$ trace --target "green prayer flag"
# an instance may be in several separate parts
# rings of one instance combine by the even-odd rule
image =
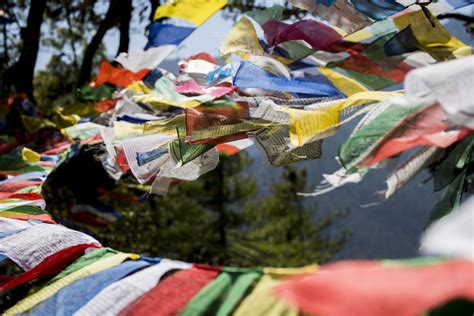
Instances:
[[[246,15],[250,17],[254,20],[259,24],[262,25],[271,20],[276,20],[280,21],[283,20],[283,15],[284,7],[283,7],[279,5],[274,5],[274,6],[263,9],[264,10],[259,9],[255,9],[250,12],[247,12]]]
[[[358,171],[357,166],[377,143],[377,141],[392,129],[398,126],[403,119],[420,108],[420,106],[414,107],[404,107],[395,105],[388,108],[372,121],[353,134],[346,142],[341,145],[339,152],[339,156],[341,163],[348,172],[351,173]]]
[[[242,299],[249,291],[262,275],[262,269],[224,268],[216,279],[201,290],[185,307],[180,314],[184,316],[199,315],[216,315],[220,316],[229,315],[235,310]]]
[[[52,279],[45,284],[45,286],[49,285],[65,277],[70,274],[99,260],[113,255],[117,253],[117,251],[110,248],[99,248],[101,249],[94,250],[85,254],[77,259],[72,263],[64,269]]]

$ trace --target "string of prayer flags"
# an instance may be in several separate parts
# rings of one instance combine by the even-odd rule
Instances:
[[[300,268],[250,268],[222,267],[192,264],[166,259],[141,257],[137,255],[121,253],[109,248],[95,248],[91,245],[80,245],[60,250],[49,256],[39,265],[15,279],[16,285],[33,280],[40,276],[50,280],[37,284],[39,289],[5,311],[5,315],[28,313],[32,315],[50,313],[87,315],[101,311],[113,315],[127,315],[138,312],[145,314],[164,314],[203,315],[208,313],[240,315],[270,313],[274,315],[296,315],[300,313],[316,313],[329,316],[350,313],[356,315],[377,315],[389,313],[395,315],[417,315],[459,300],[474,301],[471,278],[466,278],[474,264],[468,260],[425,257],[401,260],[362,261],[342,261],[321,266],[313,265]],[[427,280],[433,283],[437,290],[433,292],[422,291],[420,287]],[[5,284],[0,289],[12,288],[13,284],[11,279]],[[391,281],[392,287],[385,287],[387,279]],[[51,248],[46,241],[42,247]],[[74,234],[73,230],[65,230],[70,234]],[[173,270],[178,271],[166,277]],[[84,246],[90,247],[85,253]]]
[[[185,307],[186,303],[190,300],[203,288],[214,280],[220,272],[220,267],[209,267],[202,265],[194,265],[193,267],[179,271],[162,281],[154,288],[124,310],[120,315],[135,315],[137,312],[142,315],[154,315],[158,308],[162,314],[171,315],[176,314]]]

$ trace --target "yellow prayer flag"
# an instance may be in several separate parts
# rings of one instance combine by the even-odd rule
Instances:
[[[25,146],[22,150],[22,159],[25,161],[32,162],[36,162],[40,161],[41,157],[42,156],[38,153],[26,147]]]
[[[367,91],[365,92],[360,92],[352,95],[346,99],[342,100],[331,101],[317,109],[313,110],[289,109],[290,139],[292,145],[297,146],[301,146],[310,141],[314,140],[315,136],[324,132],[326,132],[330,129],[339,125],[341,112],[345,109],[355,107],[372,102],[380,101],[389,96],[401,95],[397,92],[371,91]]]
[[[257,34],[255,29],[251,21],[245,17],[240,19],[230,31],[227,36],[220,48],[220,53],[222,58],[227,61],[231,53],[234,53],[245,59],[250,55],[263,55],[264,51],[259,42]]]
[[[198,26],[202,24],[211,16],[227,4],[227,0],[174,0],[158,7],[155,12],[154,19],[155,20],[163,18],[180,18],[188,21]]]
[[[295,316],[299,315],[298,309],[275,297],[273,289],[282,282],[281,281],[288,277],[315,272],[319,266],[315,265],[311,265],[300,268],[265,268],[264,273],[250,294],[246,297],[244,299],[235,312],[234,315],[238,316],[251,315],[280,315]]]
[[[421,45],[421,49],[429,54],[438,61],[471,55],[471,48],[450,34],[439,22],[433,13],[430,18],[434,25],[433,27],[430,22],[424,14],[422,10],[418,10],[397,16],[392,20],[399,30],[402,30],[409,27],[418,41]]]
[[[153,90],[144,84],[143,81],[134,81],[133,83],[128,86],[127,85],[127,90],[131,91],[135,93],[144,94],[148,94],[152,93]]]
[[[325,67],[318,67],[318,71],[330,80],[333,85],[343,93],[347,96],[351,96],[353,94],[369,90],[366,87],[357,81],[333,70]]]
[[[115,138],[118,139],[124,139],[130,137],[138,136],[142,134],[143,134],[143,130],[144,126],[143,124],[138,124],[132,123],[125,121],[116,121],[115,120],[113,128],[114,127]]]

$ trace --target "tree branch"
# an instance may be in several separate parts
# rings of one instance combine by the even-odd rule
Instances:
[[[80,86],[88,82],[90,78],[92,70],[93,61],[96,53],[107,31],[112,28],[116,24],[118,16],[120,4],[120,0],[110,0],[109,7],[105,17],[101,22],[97,31],[86,48],[84,55],[83,60],[81,67],[78,81],[78,85]]]

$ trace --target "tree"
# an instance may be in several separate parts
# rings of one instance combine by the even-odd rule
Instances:
[[[119,25],[120,34],[119,47],[116,55],[122,52],[127,53],[129,49],[130,35],[130,25],[133,11],[132,0],[124,0],[121,5]]]
[[[78,83],[79,86],[85,84],[90,78],[92,70],[93,62],[96,53],[107,31],[113,27],[117,23],[120,10],[121,2],[120,0],[110,0],[109,6],[106,14],[104,18],[100,23],[96,32],[87,46],[86,46],[79,74]]]
[[[330,226],[334,219],[342,215],[340,212],[323,216],[315,222],[316,209],[305,207],[302,200],[296,193],[304,191],[306,183],[306,171],[286,166],[280,178],[273,186],[273,190],[270,196],[260,201],[256,202],[244,209],[243,220],[246,223],[239,235],[235,236],[236,249],[240,252],[234,253],[234,258],[239,258],[237,264],[244,265],[299,266],[315,262],[322,263],[327,261],[342,248],[348,233],[344,232],[333,238],[325,234],[324,230]]]
[[[346,232],[334,238],[325,235],[324,230],[330,225],[337,215],[330,215],[314,221],[315,209],[304,207],[296,192],[304,188],[306,181],[305,172],[286,167],[281,177],[274,185],[272,194],[267,197],[258,197],[256,179],[251,175],[245,174],[245,170],[252,162],[244,152],[230,157],[223,157],[216,169],[194,181],[172,185],[167,197],[151,196],[140,204],[129,204],[119,201],[115,198],[105,198],[107,204],[122,212],[123,218],[116,223],[103,228],[90,228],[102,244],[121,250],[188,261],[220,265],[255,266],[298,266],[311,263],[328,261],[342,246],[346,237]],[[64,210],[74,202],[63,202],[58,196],[69,197],[76,194],[58,194],[60,188],[73,188],[65,179],[71,179],[77,189],[88,185],[89,179],[80,173],[56,172],[44,187],[47,194],[48,209],[57,215],[65,215]],[[116,192],[126,193],[128,189],[123,184],[118,186]],[[81,166],[76,166],[68,170],[84,170]]]
[[[27,20],[27,26],[21,31],[22,42],[22,46],[19,60],[11,67],[4,74],[6,85],[13,85],[15,88],[17,93],[22,92],[26,93],[33,100],[33,82],[34,70],[39,49],[41,31],[41,27],[43,20],[43,16],[46,6],[46,0],[36,0],[31,2]]]

